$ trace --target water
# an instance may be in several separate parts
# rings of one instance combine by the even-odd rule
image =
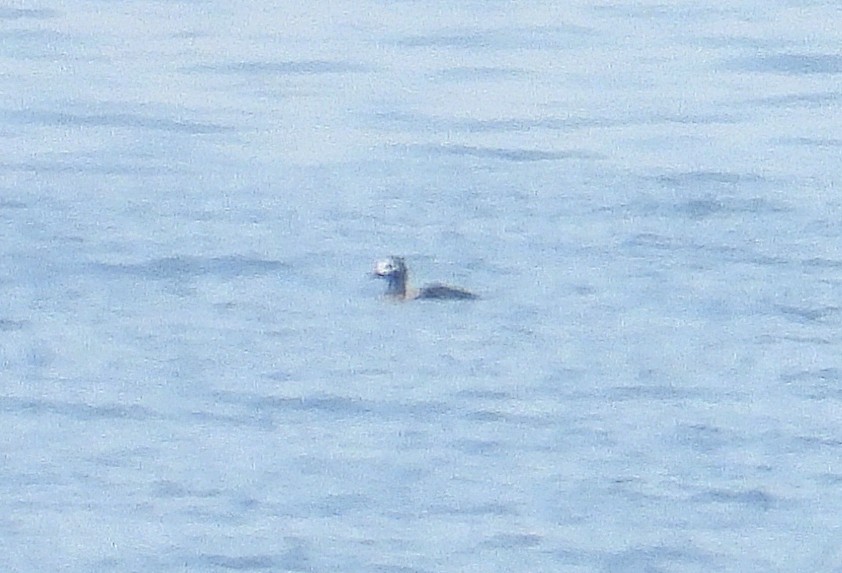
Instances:
[[[658,4],[341,2],[301,6],[136,0],[117,3],[89,1],[0,9],[4,87],[0,93],[0,290],[0,420],[0,567],[5,571],[842,571],[842,430],[840,168],[842,106],[839,13],[836,3],[780,0],[709,7],[676,1]],[[478,291],[478,302],[390,304],[379,297],[382,285],[366,277],[375,258],[405,254],[417,282],[442,280]]]

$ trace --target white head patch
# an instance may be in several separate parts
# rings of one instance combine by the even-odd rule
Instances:
[[[383,276],[388,276],[398,271],[399,269],[394,259],[388,258],[376,262],[374,271],[376,275]]]

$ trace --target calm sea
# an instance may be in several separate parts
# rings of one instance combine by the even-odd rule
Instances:
[[[0,569],[7,571],[125,572],[246,571],[423,573],[468,572],[841,572],[842,551],[842,15],[835,1],[641,2],[282,2],[58,0],[0,6]],[[479,292],[478,302],[388,303],[370,274],[374,260],[393,254],[405,256],[417,284],[440,280]]]

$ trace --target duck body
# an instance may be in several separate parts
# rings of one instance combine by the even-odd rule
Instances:
[[[432,283],[421,288],[417,293],[417,298],[422,299],[457,300],[467,300],[478,299],[477,295],[466,290],[460,288],[448,286],[440,283]]]
[[[479,298],[475,293],[459,288],[433,282],[418,289],[411,288],[408,283],[408,270],[404,258],[393,256],[375,263],[374,276],[385,279],[387,283],[386,295],[399,300],[427,299],[432,300],[471,300]]]

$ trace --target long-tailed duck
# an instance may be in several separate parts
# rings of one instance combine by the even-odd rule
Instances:
[[[386,295],[399,300],[429,299],[450,300],[468,300],[480,298],[475,294],[460,288],[448,286],[440,283],[432,283],[417,289],[411,288],[408,283],[408,270],[403,257],[393,256],[377,262],[375,266],[373,276],[386,279],[387,283]]]

